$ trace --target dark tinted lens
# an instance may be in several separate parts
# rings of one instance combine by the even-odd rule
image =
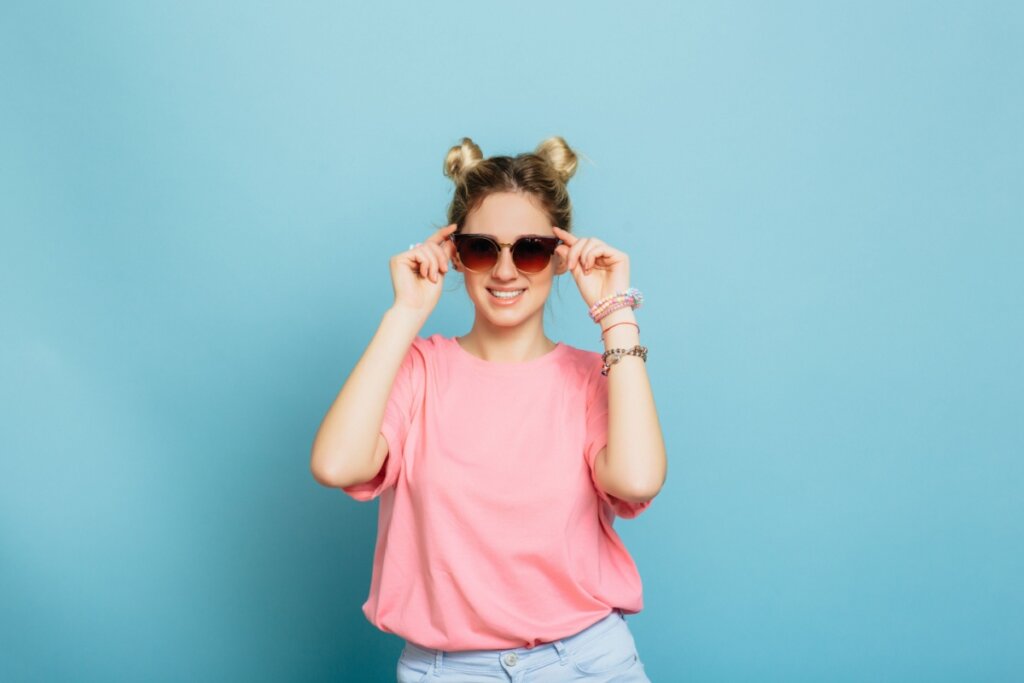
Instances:
[[[525,272],[535,273],[543,270],[548,266],[553,249],[553,240],[543,240],[535,238],[520,238],[513,246],[513,260],[517,268]]]
[[[460,259],[467,269],[481,271],[492,269],[497,261],[497,245],[487,238],[469,235],[457,237],[457,244]]]

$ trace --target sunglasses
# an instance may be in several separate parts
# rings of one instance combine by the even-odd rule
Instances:
[[[514,265],[518,270],[528,273],[539,273],[547,267],[556,248],[562,242],[561,238],[542,236],[522,236],[513,243],[500,243],[489,235],[460,233],[450,235],[462,265],[468,270],[475,272],[488,272],[497,264],[501,247],[510,247]]]

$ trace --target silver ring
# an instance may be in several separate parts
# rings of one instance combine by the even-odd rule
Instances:
[[[412,249],[415,247],[420,245],[420,243],[416,243],[414,244],[410,244],[408,248],[408,249]]]

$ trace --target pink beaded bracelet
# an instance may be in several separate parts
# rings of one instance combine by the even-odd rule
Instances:
[[[595,302],[590,308],[589,313],[593,321],[597,322],[606,315],[615,310],[629,306],[634,309],[638,308],[642,305],[643,299],[642,293],[637,289],[631,287],[624,291],[616,292]]]

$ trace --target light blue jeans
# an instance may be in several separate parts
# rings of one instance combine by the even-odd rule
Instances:
[[[557,683],[575,681],[630,683],[650,683],[638,654],[633,637],[622,612],[616,609],[594,624],[571,636],[549,643],[540,644],[531,649],[523,648],[496,650],[447,651],[423,648],[407,640],[397,665],[397,683],[493,683],[500,681],[507,683]]]

